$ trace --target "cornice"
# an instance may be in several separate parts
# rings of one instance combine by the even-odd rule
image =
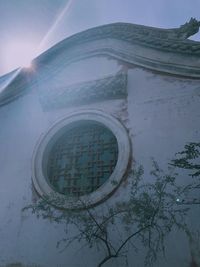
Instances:
[[[190,40],[186,39],[197,32],[199,28],[200,22],[192,18],[191,20],[178,28],[170,29],[163,29],[127,23],[117,23],[105,25],[90,29],[74,35],[62,41],[41,55],[35,60],[35,64],[39,67],[49,66],[53,60],[61,55],[60,60],[61,64],[56,64],[53,72],[60,71],[58,66],[62,67],[79,60],[94,56],[107,55],[134,65],[145,67],[145,68],[162,72],[191,78],[200,78],[200,42]]]
[[[186,23],[178,28],[170,29],[164,29],[146,26],[128,23],[115,23],[96,27],[76,34],[62,41],[53,47],[53,50],[64,49],[70,48],[71,46],[78,45],[88,42],[101,39],[110,38],[116,39],[128,42],[132,44],[137,44],[153,48],[157,50],[167,51],[179,53],[196,55],[200,55],[200,43],[195,41],[190,40],[186,39],[198,32],[200,24],[196,19],[191,18],[189,22]]]
[[[42,84],[51,77],[53,79],[59,72],[72,63],[91,57],[100,56],[110,56],[123,62],[143,67],[147,69],[154,70],[165,73],[190,78],[195,78],[200,79],[200,42],[193,41],[186,39],[191,35],[197,32],[199,29],[200,22],[192,18],[189,22],[178,28],[172,29],[163,29],[127,23],[117,23],[96,27],[76,34],[60,42],[33,60],[34,69],[34,73],[30,73],[24,70],[20,71],[19,73],[0,94],[0,106],[9,102],[28,91],[32,90],[35,84]],[[5,82],[5,77],[0,77],[1,81]]]
[[[32,80],[33,75],[31,72],[23,70],[24,69],[16,69],[16,70],[1,77],[0,78],[0,85],[1,89],[0,96],[0,106],[2,106],[29,92],[30,92],[30,86],[33,79]]]

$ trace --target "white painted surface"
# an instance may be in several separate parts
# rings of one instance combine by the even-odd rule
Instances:
[[[35,263],[44,267],[93,267],[100,256],[88,250],[79,250],[80,246],[74,245],[66,251],[60,254],[55,244],[63,235],[63,227],[37,218],[32,214],[22,213],[21,209],[32,202],[31,161],[33,150],[40,136],[56,121],[73,110],[77,110],[78,107],[47,112],[43,111],[39,101],[38,91],[36,87],[32,92],[5,106],[0,108],[0,160],[1,176],[0,199],[0,266],[12,262],[21,262],[25,264]],[[161,75],[138,68],[128,70],[128,101],[120,100],[106,101],[84,106],[88,108],[95,108],[109,113],[120,119],[129,131],[133,149],[133,157],[135,161],[144,165],[147,171],[150,167],[150,157],[154,157],[164,168],[169,160],[173,157],[175,152],[180,151],[186,142],[199,141],[200,132],[200,100],[199,81]],[[188,250],[186,241],[177,233],[173,238],[181,242],[174,244],[173,249],[169,251],[169,256],[166,263],[159,262],[154,266],[176,267],[178,262],[179,266],[187,267],[189,259]],[[122,186],[111,199],[123,197],[123,193],[126,189]],[[114,261],[105,266],[123,266],[121,262]],[[142,263],[138,262],[135,266],[142,267]],[[137,261],[134,255],[133,263]]]

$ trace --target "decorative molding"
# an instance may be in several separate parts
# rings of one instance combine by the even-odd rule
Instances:
[[[16,70],[1,77],[0,78],[0,86],[2,90],[0,93],[0,106],[1,106],[5,105],[19,97],[29,92],[30,92],[31,87],[33,80],[33,74],[30,72],[26,71],[22,69],[16,69]]]
[[[166,73],[192,78],[200,78],[200,42],[185,39],[198,31],[200,22],[192,18],[190,21],[179,28],[169,29],[163,29],[139,25],[127,23],[117,23],[105,25],[90,29],[74,35],[62,41],[35,59],[35,63],[39,69],[47,67],[52,73],[54,75],[60,71],[60,69],[74,62],[96,56],[109,56],[131,64]],[[40,77],[45,80],[45,73],[43,72]]]
[[[35,71],[31,74],[22,69],[17,76],[0,94],[0,106],[8,103],[18,97],[31,90],[39,85],[44,85],[46,81],[49,81],[50,75],[53,79],[59,72],[72,63],[91,57],[98,56],[110,56],[123,62],[143,67],[165,73],[191,78],[200,78],[200,42],[189,40],[187,38],[199,30],[200,22],[192,18],[189,22],[178,28],[172,29],[163,29],[133,24],[127,23],[117,23],[101,26],[78,33],[60,42],[42,54],[33,61]],[[95,91],[98,95],[96,100],[103,98],[103,92]],[[66,92],[65,89],[57,89],[64,96]],[[105,96],[109,98],[113,93],[109,92]],[[5,80],[4,77],[0,77],[0,82]],[[92,89],[88,89],[91,94],[93,93]],[[89,101],[89,97],[83,101]],[[77,97],[73,96],[74,100]],[[117,92],[116,95],[121,94]],[[60,103],[61,106],[65,104]]]
[[[200,23],[200,21],[198,21],[194,18],[191,18],[189,22],[187,22],[179,27],[176,31],[177,37],[177,38],[186,39],[191,36],[195,34],[199,31]]]
[[[97,80],[89,81],[75,84],[60,88],[61,87],[55,88],[47,88],[47,90],[39,90],[39,94],[41,103],[44,110],[49,110],[63,108],[68,107],[74,105],[79,105],[91,103],[98,101],[102,101],[106,100],[124,98],[127,96],[127,74],[124,72],[120,72],[115,75],[111,75]]]
[[[52,51],[56,52],[57,50],[64,49],[68,49],[73,46],[78,45],[92,41],[102,39],[111,38],[119,40],[128,42],[132,44],[138,44],[144,46],[151,47],[157,50],[168,51],[179,53],[187,54],[200,55],[200,43],[195,41],[188,40],[187,38],[192,35],[198,32],[200,24],[200,22],[193,18],[191,20],[178,28],[170,29],[164,29],[146,26],[128,23],[115,23],[96,27],[76,34],[62,41],[50,49],[41,56],[38,60],[45,61],[45,56],[47,61],[46,53],[47,54]]]

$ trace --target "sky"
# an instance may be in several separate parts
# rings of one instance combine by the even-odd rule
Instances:
[[[116,22],[127,22],[162,28],[171,28],[178,27],[188,21],[192,16],[200,21],[200,0],[0,0],[0,76],[5,74],[18,67],[28,66],[32,59],[55,44],[69,36],[80,31],[100,25]],[[200,32],[191,38],[200,42]]]

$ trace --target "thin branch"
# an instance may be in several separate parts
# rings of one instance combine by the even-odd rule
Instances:
[[[132,238],[146,229],[152,226],[150,225],[148,225],[144,227],[139,229],[139,230],[130,235],[129,237],[124,240],[124,241],[117,250],[116,255],[117,256],[122,249],[127,243],[131,238]]]
[[[101,240],[103,243],[104,241],[104,243],[106,246],[108,252],[108,256],[109,256],[113,255],[111,254],[111,250],[109,245],[109,241],[108,243],[107,239],[105,239],[98,235],[94,235]]]
[[[104,265],[102,264],[104,264],[112,258],[116,258],[118,256],[114,255],[110,255],[110,256],[105,257],[98,265],[97,267],[100,267]]]

